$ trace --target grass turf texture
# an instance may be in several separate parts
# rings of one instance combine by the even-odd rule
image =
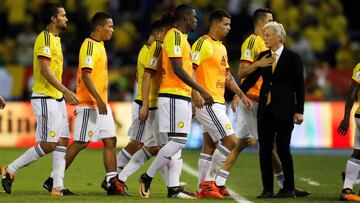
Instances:
[[[100,184],[105,175],[102,158],[102,150],[83,150],[78,156],[70,167],[65,176],[65,186],[80,196],[52,197],[42,189],[42,185],[50,173],[51,167],[51,155],[47,155],[29,166],[22,169],[16,174],[12,189],[12,195],[0,192],[0,202],[108,202],[135,202],[140,200],[147,202],[193,202],[197,201],[204,202],[235,202],[230,196],[224,200],[186,200],[170,199],[166,198],[167,191],[160,175],[156,176],[152,183],[150,199],[144,200],[138,196],[138,179],[140,174],[146,170],[150,163],[150,161],[127,180],[127,185],[133,197],[118,197],[116,196],[108,197],[104,191],[100,188]],[[295,165],[295,176],[296,186],[313,192],[309,197],[305,198],[285,199],[274,199],[260,200],[255,197],[262,191],[258,157],[255,152],[244,152],[239,157],[236,164],[233,168],[227,183],[227,186],[240,195],[253,202],[337,202],[342,186],[342,182],[340,177],[340,173],[345,167],[346,161],[351,152],[345,154],[325,155],[306,153],[307,154],[296,153],[293,157]],[[27,149],[0,149],[0,165],[7,164],[23,153]],[[187,150],[183,150],[183,161],[196,170],[199,151]],[[194,192],[196,187],[197,179],[184,171],[182,172],[181,181],[186,183],[186,188]],[[319,182],[319,186],[311,185],[301,179],[306,178]],[[274,181],[275,189],[277,191],[277,183]],[[354,191],[357,192],[357,186]]]

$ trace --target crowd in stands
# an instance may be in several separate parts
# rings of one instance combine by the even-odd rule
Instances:
[[[354,0],[345,1],[335,0],[324,1],[320,0],[230,0],[130,0],[62,0],[69,19],[67,30],[61,35],[65,62],[64,67],[69,72],[76,71],[78,59],[78,53],[81,43],[90,31],[89,22],[92,15],[98,11],[107,11],[114,17],[115,31],[112,41],[106,44],[108,51],[109,69],[117,74],[110,81],[110,100],[131,100],[134,90],[136,63],[138,51],[149,35],[149,27],[152,22],[166,12],[171,12],[179,3],[187,3],[196,8],[198,19],[198,29],[188,37],[191,43],[207,30],[207,21],[209,13],[212,9],[221,7],[227,9],[232,15],[231,31],[224,43],[227,47],[232,70],[235,76],[237,71],[242,41],[252,32],[252,12],[259,7],[267,7],[274,11],[275,19],[283,24],[287,33],[286,43],[289,48],[297,52],[302,56],[305,66],[306,89],[307,101],[336,100],[344,99],[350,78],[352,69],[360,60],[360,35],[354,24],[354,15],[349,8]],[[32,68],[33,46],[37,33],[44,29],[39,20],[39,9],[46,0],[0,0],[0,86],[1,84],[0,95],[11,100],[17,100],[26,99],[31,85],[31,76],[27,82],[21,95],[14,96],[12,87],[18,79],[17,71],[8,67],[13,66],[20,68]],[[345,78],[339,79],[339,74]],[[75,82],[69,82],[70,86]]]

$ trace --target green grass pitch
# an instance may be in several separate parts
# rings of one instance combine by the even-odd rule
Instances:
[[[236,202],[230,197],[223,200],[186,200],[170,199],[166,198],[166,188],[159,174],[153,181],[150,198],[146,200],[142,199],[138,196],[138,178],[140,174],[146,170],[150,162],[129,178],[127,185],[133,197],[108,197],[100,187],[100,184],[104,177],[104,170],[101,150],[86,150],[81,152],[70,167],[65,176],[65,185],[80,196],[74,196],[52,197],[42,189],[42,183],[49,175],[51,168],[51,155],[47,155],[31,165],[20,170],[16,175],[13,185],[13,193],[10,195],[0,191],[0,202],[91,202],[135,202],[140,201],[153,203],[172,202],[193,202],[197,201],[204,202]],[[338,202],[338,198],[342,187],[342,182],[340,178],[340,173],[345,167],[347,158],[351,152],[347,154],[324,155],[311,153],[296,153],[293,155],[294,161],[296,186],[313,192],[309,197],[305,198],[260,200],[255,197],[262,191],[259,166],[257,153],[252,151],[250,152],[245,152],[241,154],[232,170],[227,184],[233,191],[252,202],[318,202]],[[0,164],[3,165],[8,163],[23,153],[27,149],[0,149]],[[196,170],[199,151],[195,150],[183,150],[183,162]],[[182,171],[181,181],[186,184],[185,188],[195,191],[197,179],[185,171]],[[276,189],[277,191],[277,183],[274,183]],[[358,191],[357,186],[354,192]]]

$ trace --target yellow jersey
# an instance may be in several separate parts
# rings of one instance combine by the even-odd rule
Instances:
[[[242,45],[241,50],[241,56],[240,61],[245,62],[252,63],[256,61],[257,60],[260,53],[268,49],[265,44],[264,40],[259,36],[255,34],[252,34],[246,39]],[[261,84],[262,86],[262,77],[260,77],[254,86],[250,89],[249,90],[246,95],[250,98],[257,101],[259,99]]]
[[[182,60],[182,66],[185,72],[191,77],[193,72],[191,57],[191,49],[190,45],[187,40],[187,34],[183,34],[179,29],[173,28],[166,33],[164,40],[162,54],[162,68],[161,72],[162,76],[162,81],[160,87],[159,93],[159,97],[174,97],[181,98],[187,100],[191,100],[191,87],[184,83],[181,79],[176,76],[173,70],[170,59]]]
[[[136,78],[137,82],[137,94],[135,98],[135,101],[142,101],[142,94],[141,90],[142,84],[142,79],[145,67],[147,62],[146,62],[148,55],[148,53],[150,46],[146,44],[144,44],[140,51],[138,55],[137,62]]]
[[[55,75],[56,79],[60,82],[62,81],[63,65],[63,56],[60,37],[56,36],[51,33],[47,31],[42,31],[37,37],[34,46],[33,61],[33,65],[34,85],[32,89],[34,92],[52,97],[54,99],[59,99],[63,97],[63,94],[49,83],[43,75],[41,74],[39,60],[48,60],[50,63],[50,68],[51,72]]]
[[[360,63],[358,63],[353,70],[352,79],[356,82],[360,84]],[[357,109],[355,114],[358,116],[360,116],[360,104],[359,107]],[[358,100],[359,103],[360,101],[360,90],[357,94]]]
[[[161,82],[161,71],[157,71],[160,69],[162,62],[162,53],[163,43],[159,41],[154,41],[151,45],[149,50],[148,52],[145,69],[144,71],[149,72],[152,74],[156,74],[151,78],[150,84],[149,101],[149,108],[156,108],[157,106],[158,94]]]
[[[227,52],[225,47],[221,41],[213,40],[209,35],[204,35],[195,42],[192,47],[192,61],[195,68],[196,66],[195,75],[196,81],[206,90],[210,93],[214,100],[214,102],[224,104],[225,100],[224,96],[225,90],[226,72],[229,71]]]
[[[80,49],[79,58],[79,62],[77,74],[77,81],[76,94],[80,101],[80,106],[92,107],[93,108],[97,106],[96,100],[90,93],[86,87],[82,79],[82,72],[91,72],[91,79],[97,91],[100,95],[103,101],[106,103],[108,102],[108,65],[107,56],[103,41],[97,41],[90,38],[86,38],[82,44]]]

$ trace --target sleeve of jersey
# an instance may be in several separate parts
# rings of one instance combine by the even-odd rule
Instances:
[[[38,36],[35,43],[36,45],[34,53],[39,60],[51,60],[51,54],[50,39],[50,35],[48,32],[44,31]]]
[[[151,45],[147,55],[146,62],[145,71],[150,73],[152,74],[156,72],[160,55],[162,50],[162,46],[160,42],[154,41]]]
[[[249,38],[242,44],[241,51],[241,56],[240,61],[244,61],[246,62],[253,63],[255,60],[255,38]]]
[[[360,83],[360,63],[358,63],[355,67],[353,71],[352,79],[358,83]]]
[[[211,47],[210,47],[206,38],[200,38],[193,44],[192,49],[192,59],[193,67],[196,69],[200,64],[203,61],[210,56],[210,51]]]
[[[182,59],[182,52],[181,43],[182,45],[181,39],[181,35],[179,32],[175,31],[171,31],[171,33],[168,33],[165,38],[164,41],[164,47],[167,54],[169,58],[174,59]]]
[[[94,52],[94,45],[92,42],[88,41],[88,42],[83,43],[80,50],[79,62],[79,66],[80,66],[83,72],[87,72],[91,73],[94,67],[95,55],[96,55]]]

